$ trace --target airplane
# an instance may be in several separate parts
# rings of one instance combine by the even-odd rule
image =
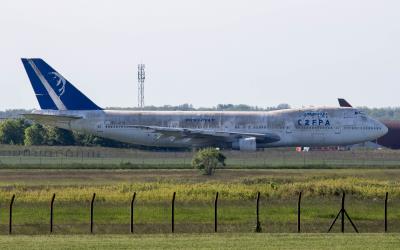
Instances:
[[[216,147],[247,151],[254,151],[260,148],[277,147],[289,147],[330,146],[349,145],[373,140],[386,134],[388,130],[386,126],[353,107],[327,107],[288,109],[273,111],[254,112],[214,111],[129,111],[107,110],[102,109],[82,93],[60,74],[43,60],[34,58],[28,59],[23,57],[22,61],[40,106],[41,110],[35,110],[28,114],[23,114],[26,118],[41,124],[53,126],[64,129],[77,131],[132,144],[157,147],[178,148],[191,148]]]
[[[400,149],[400,121],[398,120],[378,120],[388,128],[388,132],[384,135],[380,137],[373,141],[375,143],[384,147],[392,149]],[[344,99],[342,98],[338,98],[338,102],[340,107],[352,107],[352,105]]]

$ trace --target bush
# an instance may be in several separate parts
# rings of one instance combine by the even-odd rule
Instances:
[[[5,144],[18,144],[20,145],[24,143],[24,131],[27,126],[27,125],[23,119],[18,119],[14,120],[6,120],[0,123],[0,143]]]
[[[45,144],[46,140],[46,133],[47,135],[45,128],[43,128],[43,126],[39,124],[35,124],[25,129],[24,135],[24,144],[27,145],[41,145]]]
[[[61,145],[65,146],[70,145],[75,145],[75,139],[72,132],[71,131],[55,127],[47,126],[46,127],[46,132],[47,136],[46,141],[44,144],[51,145]]]
[[[192,162],[192,166],[202,171],[204,175],[212,175],[215,171],[216,168],[220,167],[225,166],[225,161],[226,157],[217,149],[213,148],[206,148],[198,151],[194,156]]]

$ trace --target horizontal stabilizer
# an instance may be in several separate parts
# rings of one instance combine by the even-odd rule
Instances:
[[[62,123],[68,123],[74,120],[81,119],[83,118],[79,116],[58,115],[39,114],[35,114],[31,113],[33,114],[23,114],[23,116],[27,119],[32,120],[39,123],[43,124],[52,125]]]

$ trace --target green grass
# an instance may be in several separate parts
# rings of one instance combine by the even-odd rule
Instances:
[[[110,162],[103,161],[99,159],[86,159],[83,161],[68,161],[64,160],[62,161],[55,159],[46,159],[45,162],[37,163],[38,159],[25,159],[23,163],[19,163],[12,158],[11,163],[0,162],[0,170],[20,169],[24,170],[31,169],[35,170],[46,169],[73,169],[80,170],[78,169],[121,170],[150,170],[157,169],[161,170],[176,169],[189,170],[194,168],[189,164],[182,164],[172,163],[165,161],[161,162],[157,160],[148,161],[136,163],[133,161],[128,159],[124,161],[120,159],[114,159]],[[348,163],[328,165],[329,164],[311,163],[303,165],[294,163],[289,165],[276,164],[272,165],[254,165],[250,162],[247,163],[250,165],[239,164],[241,165],[233,165],[232,163],[224,167],[223,169],[247,169],[251,170],[278,169],[355,169],[400,169],[400,162],[396,162],[392,164],[388,164],[384,165],[380,164],[373,164],[373,163],[361,165],[357,163]]]
[[[142,235],[118,235],[104,235],[98,236],[87,235],[43,236],[0,236],[0,248],[3,249],[364,249],[398,249],[399,241],[398,235],[394,234],[366,234],[360,235],[348,234],[260,234],[252,233],[254,234],[180,234],[174,235],[170,234]]]
[[[122,244],[149,246],[169,246],[171,238],[185,248],[209,246],[197,244],[204,237],[195,233],[201,233],[215,243],[227,241],[228,246],[239,248],[252,248],[289,242],[297,247],[299,242],[304,242],[293,235],[270,235],[264,233],[291,233],[297,230],[297,200],[299,191],[303,191],[302,210],[302,233],[325,233],[339,209],[341,192],[346,191],[346,209],[362,233],[383,233],[383,201],[385,192],[389,192],[389,232],[400,232],[400,223],[396,212],[400,207],[400,154],[396,151],[307,152],[301,153],[285,150],[267,150],[263,152],[246,153],[231,151],[224,152],[228,158],[228,169],[218,170],[214,176],[204,176],[189,166],[193,152],[153,152],[99,148],[55,147],[0,147],[0,235],[8,234],[8,202],[15,193],[13,232],[17,235],[46,235],[49,229],[49,204],[52,194],[56,193],[54,228],[55,237],[35,237],[35,242],[59,246],[60,241],[71,247],[73,242],[89,247],[81,242],[99,238],[95,236],[82,236],[89,233],[89,206],[92,193],[96,193],[94,221],[94,233],[104,235],[106,242],[117,241]],[[134,232],[140,235],[152,234],[155,238],[144,236],[129,237],[130,203],[133,192],[137,192],[134,214]],[[263,234],[253,234],[255,223],[255,199],[257,191],[261,191],[260,218]],[[173,192],[177,192],[175,210],[175,229],[178,234],[189,233],[194,235],[172,236],[158,235],[171,233],[171,200]],[[329,246],[326,235],[305,235],[303,239],[310,239],[310,248]],[[214,229],[214,196],[219,191],[218,232],[227,234],[210,235]],[[369,235],[354,247],[373,248],[373,244],[364,244],[370,237],[383,242],[393,236]],[[25,237],[0,237],[0,244],[5,240],[19,239],[24,242]],[[239,238],[237,246],[230,246],[232,239]],[[350,225],[346,221],[346,232],[351,232]],[[289,245],[275,245],[280,248],[289,248]],[[335,225],[333,232],[339,232],[339,226]],[[271,242],[264,243],[264,236]],[[75,237],[68,234],[80,234]],[[351,241],[343,237],[344,242]],[[14,156],[6,156],[17,152]],[[115,234],[125,234],[120,237]]]
[[[194,152],[155,152],[130,149],[103,148],[101,147],[68,147],[46,146],[30,146],[0,145],[0,168],[7,169],[16,168],[30,168],[34,169],[47,168],[55,168],[53,169],[65,168],[134,169],[147,169],[151,168],[158,169],[189,168]],[[364,150],[342,151],[327,151],[295,152],[294,148],[285,148],[283,149],[267,149],[263,151],[251,152],[229,151],[223,151],[227,158],[227,168],[251,168],[255,169],[276,168],[345,168],[349,167],[358,168],[372,168],[376,167],[385,168],[400,168],[400,152],[393,150]]]
[[[214,231],[214,213],[213,202],[175,202],[175,233],[209,233]],[[297,204],[295,199],[289,200],[263,199],[260,205],[260,219],[263,231],[269,233],[284,233],[297,231]],[[142,234],[167,233],[171,232],[171,204],[166,202],[153,203],[137,201],[134,207],[134,232]],[[236,233],[240,232],[247,233],[253,232],[255,224],[255,202],[246,202],[240,201],[231,202],[220,200],[218,208],[218,232],[225,232]],[[129,234],[130,212],[130,203],[95,202],[94,211],[94,232],[101,234]],[[13,233],[18,234],[47,234],[49,230],[49,205],[44,203],[27,203],[15,202],[13,213]],[[54,234],[76,234],[89,233],[90,203],[86,202],[74,203],[56,202],[54,213]],[[331,200],[327,199],[303,200],[302,209],[302,232],[313,233],[321,233],[326,232],[340,208],[340,199]],[[374,232],[383,232],[383,201],[365,200],[355,200],[349,197],[346,208],[361,233]],[[391,201],[389,208],[389,232],[400,232],[400,223],[395,212],[400,205],[400,201]],[[8,213],[2,212],[0,216],[0,234],[8,234]],[[346,232],[352,232],[350,225],[346,220]],[[339,223],[333,228],[333,232],[340,232]],[[9,208],[5,204],[1,211],[5,211]]]
[[[219,191],[219,231],[224,232],[253,232],[255,224],[255,199],[257,191],[261,191],[260,216],[263,232],[276,233],[296,232],[297,228],[297,200],[299,191],[303,191],[302,206],[302,224],[303,232],[325,232],[339,210],[342,190],[347,192],[346,207],[361,232],[383,232],[383,205],[385,191],[389,191],[389,232],[400,232],[400,225],[396,212],[400,207],[400,170],[345,169],[329,170],[220,170],[212,177],[204,176],[193,170],[0,170],[0,234],[7,234],[8,218],[8,205],[12,194],[16,194],[14,206],[14,233],[19,234],[47,234],[49,226],[49,205],[52,194],[56,193],[54,222],[56,234],[76,234],[89,233],[89,205],[93,192],[96,192],[95,209],[95,232],[102,234],[129,233],[130,211],[130,203],[133,192],[137,192],[134,214],[135,233],[170,233],[171,207],[172,192],[176,192],[175,216],[176,232],[208,233],[213,231],[214,207],[215,192]],[[332,231],[337,232],[339,229],[337,225]],[[351,231],[348,224],[346,230]]]

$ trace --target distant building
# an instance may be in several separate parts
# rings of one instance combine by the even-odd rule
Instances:
[[[388,148],[395,149],[400,149],[400,121],[396,120],[384,120],[382,121],[381,121],[384,125],[388,127],[388,133],[385,135],[377,139],[378,144]]]

